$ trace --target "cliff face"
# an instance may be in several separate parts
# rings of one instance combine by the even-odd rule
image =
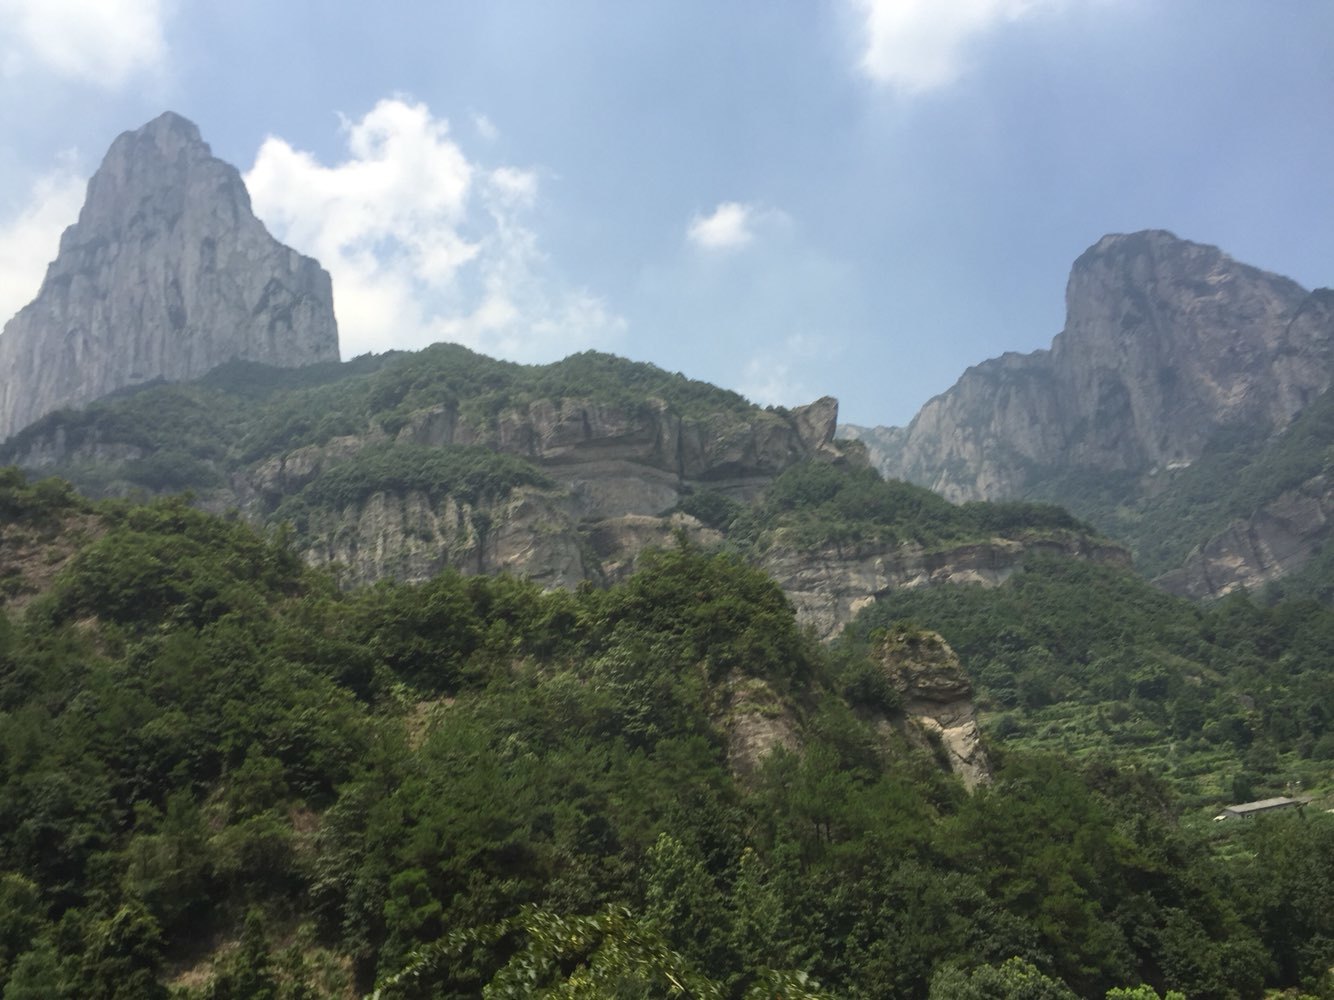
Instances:
[[[444,405],[425,409],[411,415],[395,440],[434,447],[449,445],[479,445],[520,456],[540,465],[569,486],[583,517],[600,517],[657,513],[675,504],[683,490],[702,485],[747,497],[793,463],[810,458],[834,459],[840,454],[833,444],[838,406],[836,399],[826,397],[787,413],[755,410],[742,419],[725,412],[696,417],[680,417],[662,400],[647,399],[642,405],[613,405],[590,399],[539,400],[504,412],[492,421],[474,422],[461,417],[457,407]]]
[[[1089,469],[1138,473],[1190,464],[1219,427],[1245,424],[1278,431],[1329,385],[1334,349],[1334,325],[1318,300],[1290,280],[1235,262],[1217,249],[1184,241],[1162,231],[1106,236],[1075,261],[1067,288],[1067,321],[1049,350],[1025,355],[1009,354],[969,369],[951,389],[927,403],[906,429],[847,429],[850,436],[863,437],[884,474],[929,486],[955,501],[1022,496],[1030,483],[1054,470]]]
[[[705,545],[721,539],[690,516],[665,515],[687,492],[702,488],[721,490],[748,499],[790,465],[807,460],[834,460],[840,456],[833,443],[838,403],[829,397],[790,412],[760,411],[683,418],[660,399],[626,406],[568,397],[559,401],[540,399],[484,420],[462,415],[456,405],[437,405],[410,414],[392,440],[396,444],[430,447],[480,446],[528,459],[551,479],[550,488],[525,487],[500,500],[469,503],[450,497],[433,499],[420,492],[379,492],[340,509],[315,511],[307,520],[305,557],[314,564],[341,563],[349,583],[381,579],[424,580],[448,566],[466,573],[512,572],[551,586],[573,586],[582,581],[614,582],[632,571],[636,555],[646,547],[670,545],[678,531]],[[220,510],[236,505],[259,522],[326,472],[368,446],[389,444],[391,438],[379,430],[273,455],[233,474],[229,488],[208,501]],[[57,442],[37,441],[26,457],[58,453]],[[58,461],[80,461],[85,455],[63,453]]]
[[[1334,520],[1334,481],[1322,474],[1307,481],[1298,489],[1285,491],[1246,518],[1237,519],[1194,551],[1180,568],[1158,577],[1154,582],[1170,592],[1195,599],[1218,598],[1240,588],[1256,590],[1303,567],[1327,543]]]
[[[1130,566],[1130,555],[1121,547],[1072,533],[1046,535],[1027,540],[1000,538],[928,551],[915,544],[850,548],[828,547],[818,552],[796,551],[778,548],[767,553],[759,565],[774,577],[792,602],[803,625],[811,626],[822,639],[832,639],[864,608],[874,603],[877,597],[895,589],[952,584],[976,583],[991,587],[1004,583],[1021,565],[1029,553],[1056,554],[1126,567]]]
[[[55,408],[81,405],[124,386],[160,379],[183,381],[234,358],[287,367],[338,359],[338,344],[329,275],[315,262],[276,242],[252,213],[248,195],[237,169],[213,157],[192,122],[168,112],[138,130],[118,136],[92,180],[78,222],[67,229],[37,297],[6,324],[0,340],[0,441]]]

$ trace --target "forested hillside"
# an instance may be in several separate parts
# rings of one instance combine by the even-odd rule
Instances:
[[[459,421],[483,436],[500,414],[538,400],[556,402],[566,398],[593,399],[604,405],[642,406],[650,398],[661,398],[681,414],[746,413],[753,407],[735,393],[610,355],[587,352],[552,365],[528,366],[492,359],[457,345],[439,344],[419,352],[367,355],[349,362],[283,369],[239,361],[222,366],[198,381],[127,390],[81,410],[63,410],[33,424],[4,444],[4,459],[51,465],[86,492],[191,488],[202,495],[224,483],[229,474],[260,459],[354,435],[393,441],[413,414],[433,407],[455,411]]]
[[[777,585],[736,556],[683,544],[648,555],[622,585],[546,592],[519,579],[441,575],[426,583],[341,590],[275,538],[175,501],[87,503],[56,482],[31,483],[12,471],[0,483],[5,609],[0,619],[0,975],[5,999],[67,997],[397,997],[980,997],[1123,996],[1258,997],[1268,985],[1330,997],[1334,936],[1334,822],[1317,807],[1241,824],[1193,821],[1208,794],[1112,739],[1101,754],[1047,738],[1042,709],[1095,697],[1104,674],[1138,716],[1159,703],[1181,737],[1240,754],[1268,744],[1281,764],[1328,753],[1326,722],[1308,714],[1280,724],[1319,692],[1311,657],[1328,627],[1317,608],[1267,612],[1241,600],[1205,613],[1143,590],[1113,571],[1038,564],[998,591],[989,629],[1009,628],[1005,654],[971,632],[980,591],[941,591],[942,607],[888,607],[831,649],[801,630]],[[971,795],[907,734],[895,693],[875,671],[877,632],[906,616],[943,630],[999,710],[993,783]],[[737,715],[760,707],[790,735],[747,770],[731,753]],[[1093,586],[1108,611],[1041,627],[1026,613]],[[1184,692],[1197,683],[1203,705],[1238,706],[1251,742],[1191,720]],[[1136,665],[1072,669],[1106,657],[1111,615],[1127,614]],[[1040,647],[1057,663],[1030,668]]]
[[[947,586],[889,593],[858,619],[841,641],[852,650],[863,650],[881,629],[929,628],[940,632],[958,653],[980,690],[992,732],[1010,746],[1134,760],[1170,784],[1184,806],[1248,800],[1300,791],[1334,793],[1334,678],[1329,669],[1329,650],[1334,647],[1334,612],[1311,600],[1293,600],[1266,607],[1240,594],[1206,607],[1162,593],[1124,569],[1035,556],[1001,587]]]
[[[152,386],[48,417],[4,444],[0,460],[67,477],[86,495],[147,497],[189,490],[195,505],[219,513],[236,511],[256,527],[285,526],[304,562],[333,567],[346,587],[390,579],[422,582],[447,568],[471,574],[513,573],[553,588],[622,581],[646,547],[669,545],[680,531],[706,546],[721,542],[774,575],[796,603],[801,620],[832,636],[877,592],[915,579],[1002,577],[1032,544],[1045,544],[1091,558],[1124,559],[1124,553],[1058,508],[1033,504],[954,505],[920,487],[884,481],[866,465],[861,445],[833,441],[838,402],[828,397],[794,410],[755,407],[736,394],[646,365],[591,351],[545,367],[495,361],[453,344],[420,351],[289,371],[235,363],[195,383]]]

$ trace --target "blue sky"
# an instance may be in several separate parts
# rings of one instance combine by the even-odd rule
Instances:
[[[278,237],[315,256],[332,272],[345,356],[448,339],[516,361],[548,361],[585,348],[605,349],[737,389],[761,403],[799,404],[832,393],[846,422],[901,424],[970,365],[1005,351],[1044,348],[1063,325],[1065,280],[1072,260],[1105,233],[1162,227],[1313,287],[1334,284],[1334,2],[1320,0],[887,0],[395,3],[138,0],[0,0],[0,320],[30,299],[91,174],[114,136],[172,108],[195,121],[217,154],[245,172],[257,211]]]

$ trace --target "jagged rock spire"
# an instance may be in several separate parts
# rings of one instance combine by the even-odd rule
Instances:
[[[55,408],[84,404],[122,387],[156,379],[188,380],[234,358],[294,367],[339,357],[330,278],[318,263],[275,241],[252,212],[249,196],[237,169],[213,156],[194,123],[169,111],[140,128],[117,137],[91,181],[78,222],[66,230],[37,297],[7,324],[0,339],[0,441]]]

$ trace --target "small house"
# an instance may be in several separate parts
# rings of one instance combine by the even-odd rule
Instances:
[[[1236,805],[1227,806],[1222,813],[1214,817],[1215,821],[1219,821],[1231,819],[1248,819],[1260,814],[1268,813],[1293,808],[1298,808],[1306,804],[1311,800],[1304,798],[1275,797]]]

